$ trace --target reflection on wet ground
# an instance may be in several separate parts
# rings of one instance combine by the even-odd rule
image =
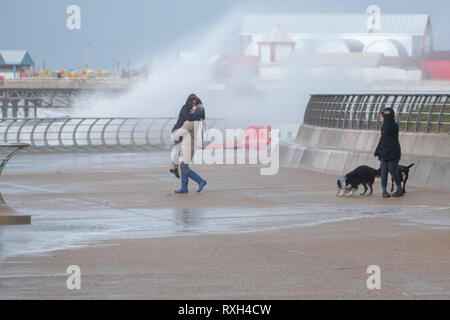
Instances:
[[[3,258],[20,254],[31,254],[86,245],[90,242],[111,239],[134,238],[145,238],[216,233],[251,232],[310,226],[326,223],[382,216],[389,217],[408,215],[409,220],[416,214],[421,213],[425,208],[409,207],[397,208],[395,214],[390,208],[377,206],[339,207],[317,204],[311,204],[306,206],[296,207],[282,207],[275,209],[234,209],[212,208],[206,210],[190,209],[130,209],[126,210],[98,209],[87,211],[63,211],[59,210],[42,212],[30,211],[33,216],[33,223],[28,226],[8,226],[0,228],[1,253]],[[428,221],[417,219],[418,223],[436,224],[431,215]],[[440,227],[450,227],[450,218],[445,222],[440,219]],[[430,213],[438,213],[439,208],[426,208]]]
[[[293,170],[265,180],[264,188],[252,189],[260,178],[255,170],[251,171],[240,168],[228,168],[228,177],[218,176],[216,180],[222,179],[216,191],[213,186],[202,195],[191,194],[183,198],[173,196],[169,190],[162,194],[160,188],[170,190],[177,182],[167,175],[167,153],[143,153],[139,154],[24,155],[11,162],[5,176],[1,178],[0,186],[9,205],[22,214],[32,214],[32,225],[0,227],[0,259],[18,255],[42,253],[58,249],[78,247],[97,241],[111,239],[160,237],[217,233],[251,232],[289,228],[313,226],[318,224],[375,217],[395,217],[403,223],[421,224],[439,228],[450,228],[449,206],[438,205],[421,205],[405,203],[382,205],[360,198],[360,202],[340,200],[333,196],[334,188],[329,188],[329,181],[334,181],[334,177],[312,173],[312,182],[299,170]],[[240,197],[248,200],[248,204],[232,203],[225,205],[218,201],[228,196],[232,199]],[[151,177],[152,190],[142,192],[140,183],[149,183]],[[218,170],[214,168],[205,171],[211,176]],[[145,172],[156,169],[155,173],[147,177]],[[297,182],[299,177],[304,180],[304,184]],[[75,174],[83,172],[83,176],[78,178]],[[107,174],[95,176],[99,171]],[[285,192],[292,194],[288,199]],[[116,177],[118,172],[125,174]],[[234,173],[239,180],[233,179]]]

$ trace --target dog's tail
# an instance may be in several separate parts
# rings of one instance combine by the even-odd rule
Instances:
[[[416,164],[414,163],[410,165],[407,167],[409,169]]]

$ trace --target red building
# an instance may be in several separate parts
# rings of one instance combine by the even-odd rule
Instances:
[[[427,74],[428,79],[441,80],[450,80],[450,51],[434,51],[425,55],[420,64],[420,68]]]

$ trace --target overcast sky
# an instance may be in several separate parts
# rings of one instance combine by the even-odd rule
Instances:
[[[45,59],[48,68],[82,68],[84,64],[83,43],[90,43],[89,54],[89,67],[110,68],[112,63],[112,44],[117,46],[116,55],[122,67],[126,67],[128,61],[134,66],[149,61],[155,56],[178,50],[173,46],[185,37],[198,33],[206,32],[225,15],[232,13],[240,16],[245,13],[364,13],[368,5],[375,4],[381,7],[382,13],[411,13],[430,14],[434,35],[435,50],[450,50],[450,25],[449,20],[450,0],[375,0],[371,1],[361,0],[316,0],[312,1],[292,0],[167,0],[161,1],[143,0],[0,0],[0,49],[28,49],[39,68]],[[66,26],[67,15],[66,10],[71,3],[81,7],[81,30],[69,30]],[[229,47],[229,54],[237,48],[239,27],[238,22],[226,41],[232,41],[234,45]]]

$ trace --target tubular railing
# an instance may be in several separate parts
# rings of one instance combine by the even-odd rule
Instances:
[[[379,118],[380,111],[385,108],[389,107],[395,110],[397,122],[401,131],[414,132],[441,133],[450,133],[450,94],[339,94],[337,95],[312,95],[309,101],[305,112],[304,123],[310,125],[333,128],[352,129],[379,130],[382,124]]]
[[[158,148],[167,148],[171,145],[170,140],[171,130],[177,119],[173,118],[38,118],[16,119],[2,118],[0,122],[0,143],[30,143],[28,150],[41,151],[50,151],[94,149],[139,149],[146,150]],[[220,119],[207,119],[207,127],[216,126]]]
[[[10,143],[0,143],[0,177],[6,165],[13,156],[19,151],[30,146],[29,144],[25,143],[16,143],[18,144]],[[1,193],[0,194],[0,204],[5,204],[5,202]]]

